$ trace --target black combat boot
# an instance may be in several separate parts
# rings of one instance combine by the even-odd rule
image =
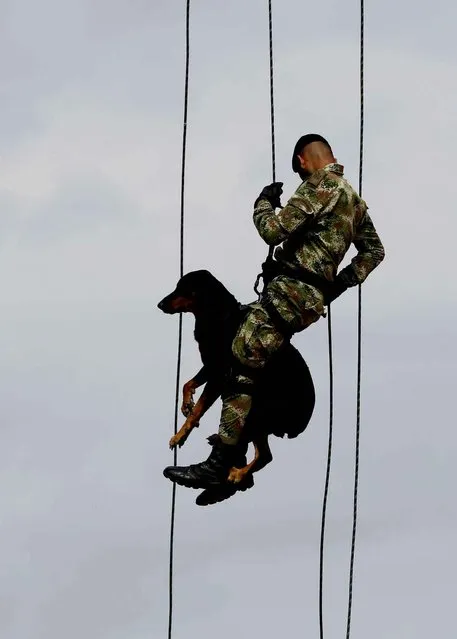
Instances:
[[[207,439],[212,446],[212,450],[207,460],[200,463],[188,466],[170,466],[164,469],[163,473],[165,477],[178,484],[186,487],[198,489],[206,489],[220,486],[223,484],[230,486],[227,480],[231,466],[241,467],[246,450],[245,445],[240,449],[238,445],[228,445],[223,443],[218,435],[212,435]]]
[[[241,482],[236,484],[232,482],[225,482],[218,485],[209,487],[197,496],[196,501],[196,505],[203,506],[212,505],[223,501],[230,498],[239,491],[243,492],[254,486],[254,477],[250,474]],[[241,468],[245,467],[247,464],[246,451],[247,453],[247,444],[240,442],[237,445],[238,453],[238,457],[236,461],[236,467]],[[219,436],[213,435],[207,439],[211,444]]]

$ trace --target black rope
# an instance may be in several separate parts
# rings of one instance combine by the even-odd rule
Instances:
[[[269,0],[269,50],[270,72],[270,106],[271,128],[271,137],[272,169],[272,179],[274,183],[276,180],[275,150],[275,131],[274,108],[274,70],[273,47],[273,33],[272,10],[272,1]]]
[[[360,121],[359,166],[359,195],[362,196],[363,178],[363,164],[364,142],[364,0],[360,0]]]
[[[268,0],[269,33],[269,59],[270,81],[270,109],[271,131],[271,148],[272,170],[272,181],[276,182],[275,139],[275,123],[274,100],[274,67],[273,44],[273,30],[272,7],[272,0]],[[254,290],[260,301],[261,295],[259,288],[260,280],[262,276],[262,273],[258,273],[254,286]],[[270,245],[268,252],[267,261],[272,259],[273,257],[275,247]]]
[[[272,181],[276,182],[275,142],[275,134],[274,101],[274,69],[273,46],[273,32],[272,9],[272,0],[269,0],[268,4],[269,14],[269,51],[270,73],[270,107],[271,129],[271,144],[272,166]],[[274,252],[274,246],[269,246],[268,257],[271,258]]]
[[[331,317],[331,306],[329,303],[328,308],[328,335],[329,357],[329,427],[328,450],[326,475],[323,501],[321,527],[320,550],[320,565],[319,588],[319,617],[320,639],[324,638],[323,617],[323,593],[324,571],[324,551],[326,516],[330,476],[332,453],[333,429],[333,373],[332,342]]]
[[[190,48],[189,42],[190,28],[190,0],[187,0],[186,9],[186,39],[184,101],[182,149],[181,186],[180,209],[180,257],[179,266],[180,278],[184,273],[184,205],[186,158],[187,130],[188,100],[189,86],[189,70]],[[173,614],[173,582],[175,515],[176,511],[176,484],[173,482],[172,489],[170,523],[169,569],[169,606],[168,629],[168,639],[172,638]],[[179,314],[177,359],[176,374],[175,406],[174,419],[174,435],[178,430],[178,424],[180,385],[181,359],[182,347],[182,314]],[[177,450],[175,447],[173,457],[173,464],[177,466]]]
[[[362,311],[362,288],[360,284],[358,287],[358,310],[357,333],[358,344],[357,363],[357,391],[356,424],[355,463],[353,502],[353,521],[351,549],[348,602],[347,627],[346,639],[350,638],[353,592],[355,548],[357,525],[358,491],[359,473],[360,441],[361,367]],[[364,0],[360,0],[360,137],[359,160],[359,193],[362,197],[363,175],[364,128]]]

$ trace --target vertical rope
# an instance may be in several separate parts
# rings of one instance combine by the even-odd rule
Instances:
[[[269,33],[269,58],[270,80],[270,108],[271,130],[271,147],[272,169],[272,181],[276,182],[275,140],[275,124],[274,101],[274,68],[273,45],[273,30],[272,7],[272,0],[268,0]],[[258,273],[254,286],[254,290],[257,295],[259,300],[261,299],[261,293],[258,288],[263,273]],[[270,245],[268,252],[267,261],[273,258],[275,247]]]
[[[360,0],[360,121],[359,154],[359,195],[362,196],[363,184],[363,164],[364,142],[364,0]]]
[[[276,172],[275,149],[275,134],[274,101],[274,69],[273,46],[273,31],[272,8],[272,0],[268,0],[269,20],[269,51],[270,73],[270,108],[271,130],[271,145],[272,167],[272,181],[276,182]],[[269,246],[268,257],[271,258],[274,252],[274,246]]]
[[[272,181],[276,182],[275,147],[275,131],[274,108],[274,70],[273,47],[273,34],[272,11],[272,1],[269,0],[268,6],[269,10],[269,50],[270,72],[270,105],[271,127],[271,138],[272,170]]]
[[[362,327],[362,288],[360,284],[358,287],[358,310],[357,333],[358,346],[357,359],[357,390],[356,423],[355,466],[353,502],[353,522],[351,548],[349,583],[348,606],[346,639],[350,637],[352,610],[356,532],[357,528],[358,492],[359,472],[360,442],[360,416],[361,394],[361,349]],[[359,193],[362,197],[363,175],[364,130],[364,0],[360,0],[360,136],[359,159]]]
[[[324,556],[325,536],[326,516],[330,476],[332,452],[333,430],[333,374],[332,343],[331,310],[331,306],[329,303],[328,308],[328,335],[329,357],[329,410],[330,414],[329,421],[329,427],[328,450],[326,475],[323,502],[321,526],[320,551],[320,565],[319,588],[319,617],[320,639],[324,638],[323,615],[323,593],[324,571]]]
[[[187,0],[186,7],[186,15],[185,74],[183,128],[182,145],[181,186],[180,209],[180,253],[179,268],[180,278],[184,273],[184,220],[185,208],[184,204],[185,186],[186,160],[187,130],[188,104],[189,82],[190,36],[190,0]],[[169,569],[169,605],[168,628],[168,639],[172,638],[173,616],[173,580],[174,558],[174,540],[175,524],[176,502],[176,484],[174,482],[172,488],[170,526]],[[178,429],[178,416],[182,346],[182,314],[179,314],[176,377],[175,404],[174,421],[174,434],[176,434]],[[175,447],[173,458],[173,464],[177,466],[177,451]]]

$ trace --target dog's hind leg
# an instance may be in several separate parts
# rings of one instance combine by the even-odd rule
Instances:
[[[259,471],[272,461],[273,457],[268,442],[268,434],[257,436],[253,441],[254,448],[255,450],[254,459],[247,465],[243,468],[237,468],[233,467],[230,471],[228,478],[228,481],[235,483],[240,483],[247,475]]]

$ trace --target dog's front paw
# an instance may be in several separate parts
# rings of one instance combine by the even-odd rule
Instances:
[[[181,447],[185,442],[187,438],[188,434],[184,436],[179,432],[170,438],[169,445],[170,449],[173,449],[177,447],[177,446]]]
[[[194,428],[199,426],[199,422],[188,418],[179,431],[170,439],[169,444],[170,449],[174,449],[177,446],[182,447],[193,429]]]

